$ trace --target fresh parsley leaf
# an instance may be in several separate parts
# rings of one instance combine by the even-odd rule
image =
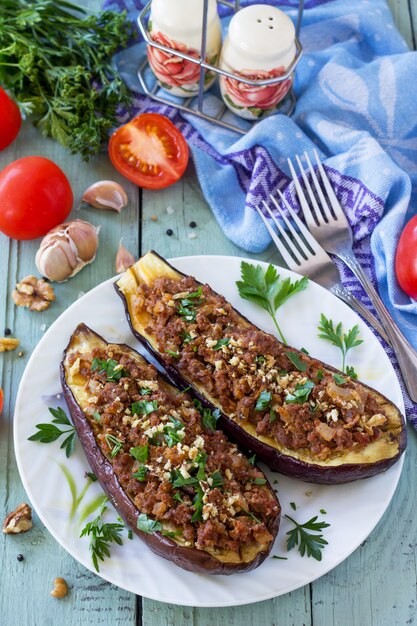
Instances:
[[[158,400],[148,401],[143,400],[143,401],[134,402],[131,406],[132,415],[139,415],[137,416],[143,415],[145,416],[157,410],[158,408]]]
[[[287,351],[285,354],[296,368],[300,371],[302,372],[306,372],[307,368],[307,364],[302,360],[301,360],[299,356],[296,352],[292,351]]]
[[[210,485],[212,489],[222,487],[224,483],[224,479],[220,471],[221,470],[216,470],[210,477],[212,481],[211,485]]]
[[[193,340],[193,338],[190,333],[186,332],[188,331],[183,330],[182,332],[181,330],[180,336],[182,339],[182,344],[185,345],[189,343]]]
[[[143,532],[147,534],[152,534],[159,531],[162,531],[162,524],[155,520],[150,519],[147,515],[142,513],[138,516],[137,523],[137,528]]]
[[[262,355],[257,355],[255,359],[256,363],[260,365],[262,365],[266,360],[264,356]]]
[[[302,347],[301,349],[300,347],[300,351],[307,355],[309,355],[309,353],[306,348]]]
[[[87,523],[81,532],[80,537],[86,536],[90,537],[90,549],[92,556],[92,560],[96,571],[99,572],[98,560],[104,561],[106,557],[110,557],[110,551],[109,547],[112,541],[122,546],[123,542],[120,536],[125,527],[123,523],[107,523],[103,522],[102,517],[106,509],[105,504],[106,500],[103,504],[98,516],[92,521]]]
[[[56,409],[49,407],[48,409],[54,418],[51,423],[36,424],[38,431],[27,439],[31,441],[38,441],[41,443],[50,443],[55,441],[63,435],[68,435],[61,444],[60,448],[65,449],[66,457],[69,458],[72,454],[74,450],[76,433],[75,429],[69,420],[65,412],[60,407]],[[66,430],[62,430],[54,424],[69,426],[70,428]]]
[[[123,377],[128,377],[129,375],[127,371],[122,367],[115,360],[110,358],[105,361],[98,358],[93,358],[91,368],[92,372],[98,371],[99,374],[106,373],[107,375],[106,382],[117,382]]]
[[[136,472],[132,473],[132,476],[138,480],[140,482],[144,482],[149,471],[144,465],[140,465],[137,470]]]
[[[198,485],[199,481],[196,477],[184,478],[177,469],[171,472],[171,481],[174,488],[180,488],[186,486],[194,485]]]
[[[99,412],[97,411],[93,413],[93,418],[96,420],[94,421],[99,421],[101,420],[101,416]]]
[[[198,466],[198,471],[196,477],[198,481],[205,480],[206,480],[206,477],[205,468],[208,456],[205,452],[201,451],[197,456],[195,460],[197,462]]]
[[[272,318],[282,341],[286,344],[286,340],[276,319],[276,311],[293,295],[305,289],[308,283],[308,278],[304,277],[299,280],[293,282],[290,278],[281,279],[274,266],[270,264],[265,272],[259,264],[255,266],[242,260],[241,265],[241,280],[236,282],[239,294],[243,298],[257,304],[266,310]]]
[[[270,410],[269,422],[270,424],[277,420],[277,415],[274,409],[272,407]]]
[[[149,395],[151,394],[151,390],[150,389],[142,388],[139,391],[140,395],[143,396]]]
[[[285,398],[286,403],[298,404],[302,404],[307,401],[311,392],[315,385],[313,381],[308,380],[303,384],[297,384],[295,388],[294,394],[288,393]]]
[[[357,379],[358,377],[358,376],[353,366],[346,365],[346,370],[345,370],[347,375],[351,377],[353,379]]]
[[[114,436],[110,434],[105,434],[105,439],[111,451],[110,453],[111,457],[115,457],[120,451],[123,445],[123,441],[120,440]],[[112,446],[113,443],[113,448]]]
[[[204,493],[202,489],[199,484],[195,487],[196,493],[193,499],[194,513],[191,519],[192,523],[202,520],[203,500]]]
[[[255,410],[260,411],[266,410],[269,406],[272,398],[272,396],[271,392],[263,391],[262,391],[259,396],[258,398],[255,406]]]
[[[347,382],[345,378],[341,375],[336,373],[337,374],[333,374],[333,378],[337,385],[342,385],[346,383]]]
[[[340,349],[342,356],[342,371],[348,373],[345,369],[346,356],[349,350],[363,343],[363,340],[358,339],[359,331],[358,325],[354,325],[346,334],[343,331],[342,321],[335,326],[332,320],[327,318],[322,312],[318,328],[319,332],[318,336],[328,341]]]
[[[147,445],[141,445],[143,446],[134,447],[130,448],[129,453],[130,451],[131,456],[141,463],[145,463],[148,459],[149,453],[149,446]]]
[[[202,287],[200,286],[195,292],[189,293],[183,298],[179,300],[179,304],[177,310],[178,314],[182,316],[186,322],[191,322],[195,321],[197,313],[195,307],[199,306],[202,302],[201,295],[202,297]]]
[[[297,508],[295,503],[294,502],[290,502],[291,509],[292,508],[295,512],[296,508]]]
[[[252,465],[254,465],[256,461],[256,454],[252,454],[254,455],[249,458],[248,457],[248,462]]]
[[[260,477],[256,477],[250,481],[256,485],[265,485],[267,481],[266,480],[265,478]]]
[[[298,550],[302,557],[307,553],[307,557],[312,557],[319,561],[322,561],[322,551],[328,543],[324,538],[322,534],[317,534],[325,528],[330,526],[330,524],[325,522],[317,522],[317,516],[312,518],[304,524],[300,524],[288,515],[284,516],[294,524],[294,529],[287,532],[288,537],[287,542],[287,550],[289,551],[298,545]]]
[[[318,369],[316,375],[317,380],[319,380],[319,381],[323,379],[324,375],[324,373],[322,369]]]
[[[246,509],[245,514],[253,519],[256,523],[260,524],[261,522],[253,513]]]
[[[207,408],[203,408],[202,403],[198,400],[194,398],[194,406],[199,412],[202,418],[202,422],[204,427],[210,430],[215,431],[217,427],[217,422],[221,414],[219,409],[211,410]]]
[[[327,514],[327,511],[323,509],[320,509],[320,513],[323,514]]]
[[[214,345],[212,349],[216,351],[221,349],[223,347],[221,346],[226,346],[229,344],[230,340],[230,338],[224,338],[219,340],[218,340],[216,344]]]
[[[162,530],[161,533],[162,535],[170,538],[174,538],[175,537],[183,534],[182,531],[172,531]]]
[[[180,492],[176,492],[173,496],[173,500],[178,501],[178,502],[183,503],[184,501],[182,497],[181,496]]]
[[[96,482],[98,480],[96,475],[92,472],[85,472],[85,474],[92,482]]]

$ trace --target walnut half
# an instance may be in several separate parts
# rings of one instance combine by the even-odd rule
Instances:
[[[13,300],[17,306],[23,306],[29,308],[30,311],[35,311],[39,312],[48,308],[51,302],[55,300],[55,294],[52,286],[43,279],[39,279],[32,275],[31,275],[24,278],[16,284],[16,288],[12,293]]]
[[[3,533],[8,534],[16,534],[26,532],[32,528],[32,511],[30,506],[25,503],[21,503],[16,509],[6,517],[3,523]]]
[[[15,350],[18,346],[20,342],[19,339],[15,338],[5,337],[0,337],[0,352],[10,351]]]

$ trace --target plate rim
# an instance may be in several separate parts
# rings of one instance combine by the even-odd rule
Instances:
[[[124,590],[149,599],[181,606],[187,606],[199,608],[221,608],[235,606],[243,606],[275,598],[292,592],[314,582],[334,569],[352,555],[364,540],[370,535],[386,513],[391,503],[401,477],[407,448],[398,461],[393,467],[397,468],[397,473],[390,485],[389,495],[382,513],[365,537],[361,537],[349,554],[344,556],[312,578],[306,583],[300,584],[296,583],[282,592],[275,593],[267,592],[263,595],[257,595],[257,597],[232,603],[228,601],[212,603],[198,602],[199,603],[185,602],[177,603],[171,599],[162,599],[155,595],[139,592],[127,584],[123,586],[114,582],[112,576],[102,572],[96,572],[91,561],[75,553],[65,539],[58,536],[45,517],[29,485],[22,467],[17,436],[17,425],[18,419],[13,419],[13,439],[14,451],[20,479],[27,494],[39,518],[47,530],[58,543],[75,560],[81,564],[94,574]],[[59,321],[72,307],[91,295],[96,290],[101,289],[105,285],[115,282],[122,274],[118,274],[99,283],[73,302],[54,321],[35,346],[23,372],[16,397],[14,409],[14,416],[19,415],[24,386],[29,375],[30,368],[43,344],[54,330]],[[175,266],[176,262],[197,259],[233,260],[233,262],[243,262],[256,263],[266,267],[270,262],[252,258],[229,255],[186,255],[167,258],[167,261]],[[401,388],[395,370],[390,362],[391,370],[398,388],[400,401],[397,405],[405,417],[405,407]],[[273,263],[274,267],[298,278],[303,275]],[[337,299],[334,294],[317,283],[309,279],[317,287]],[[338,299],[341,305],[351,311],[364,323],[357,313],[348,307],[346,303]],[[163,558],[156,555],[152,555],[156,558]],[[379,340],[374,336],[375,341]]]

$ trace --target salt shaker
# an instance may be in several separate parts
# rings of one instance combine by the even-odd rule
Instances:
[[[201,54],[201,46],[204,0],[153,0],[148,28],[150,38],[155,42],[198,59]],[[188,60],[148,45],[148,58],[150,66],[162,87],[175,96],[185,97],[194,96],[199,90],[200,66]],[[216,65],[218,61],[221,45],[221,29],[216,0],[209,0],[208,5],[206,47],[206,59],[209,64]],[[216,78],[213,72],[205,72],[204,90],[208,89]]]
[[[282,11],[270,5],[254,4],[240,10],[232,18],[226,39],[223,46],[219,67],[248,80],[262,80],[278,77],[284,74],[296,55],[295,28],[290,18]],[[223,99],[228,108],[239,116],[249,120],[259,119],[269,114],[278,108],[291,87],[293,79],[293,74],[287,79],[278,83],[265,86],[253,86],[240,81],[223,76],[220,77],[220,86]]]

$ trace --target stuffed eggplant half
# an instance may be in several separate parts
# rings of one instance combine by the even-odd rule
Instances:
[[[84,324],[80,324],[73,334],[65,351],[61,367],[62,385],[71,416],[87,458],[102,487],[125,522],[159,555],[190,571],[211,574],[231,574],[250,570],[258,566],[268,555],[278,531],[280,516],[280,506],[275,494],[261,471],[249,462],[215,425],[215,416],[188,395],[172,386],[146,361],[132,349],[122,344],[109,344]]]
[[[114,286],[123,300],[128,320],[134,334],[163,365],[176,384],[191,385],[196,396],[207,406],[220,409],[222,413],[221,427],[234,440],[274,470],[314,483],[332,484],[343,483],[372,476],[385,470],[398,460],[406,446],[405,422],[398,408],[380,393],[300,351],[283,344],[273,336],[258,329],[209,287],[179,272],[154,252],[149,252],[124,273]]]

